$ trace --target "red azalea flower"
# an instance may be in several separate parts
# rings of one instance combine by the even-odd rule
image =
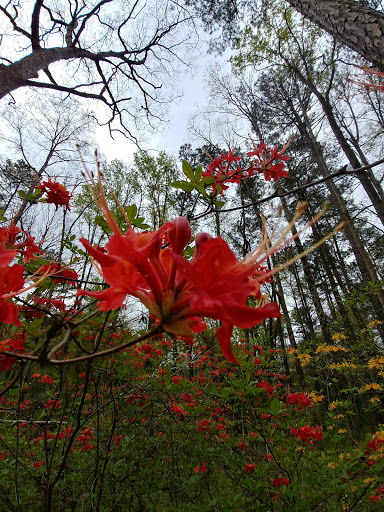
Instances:
[[[3,340],[0,344],[0,350],[7,351],[7,352],[24,353],[25,349],[24,344],[25,340],[25,336],[21,334],[18,334],[13,337],[8,339]],[[0,372],[4,371],[8,371],[12,370],[16,360],[14,357],[1,354],[0,357]]]
[[[287,403],[291,405],[296,404],[297,404],[300,409],[304,408],[310,405],[311,405],[311,399],[308,397],[303,393],[295,393],[291,394],[287,394]]]
[[[253,474],[254,473],[256,469],[256,465],[254,464],[247,464],[244,469],[244,472],[249,474]]]
[[[46,202],[51,203],[55,205],[57,210],[59,206],[64,206],[69,212],[70,210],[69,202],[72,196],[63,185],[57,182],[52,182],[50,177],[48,181],[44,181],[35,188],[41,190],[41,192],[47,194]]]
[[[48,375],[44,375],[40,381],[41,383],[45,383],[52,384],[54,383],[53,379]]]
[[[241,328],[250,328],[260,323],[267,318],[281,316],[277,304],[271,303],[261,307],[253,308],[245,305],[249,296],[260,297],[260,284],[263,280],[264,273],[258,271],[259,266],[256,260],[260,254],[258,250],[239,261],[223,239],[219,238],[213,239],[209,234],[200,234],[195,237],[196,249],[194,256],[190,262],[184,259],[184,250],[191,237],[191,230],[187,219],[181,217],[165,225],[157,231],[148,233],[136,233],[130,228],[124,236],[117,225],[107,205],[104,194],[101,188],[94,194],[98,205],[114,234],[110,239],[106,247],[108,254],[93,247],[84,239],[80,240],[90,255],[97,263],[104,279],[111,287],[105,290],[94,292],[79,290],[78,295],[87,295],[101,299],[99,310],[104,311],[119,308],[128,294],[137,297],[158,320],[164,331],[181,336],[192,337],[194,333],[203,331],[207,326],[200,318],[206,317],[221,321],[222,325],[216,333],[222,353],[229,361],[237,362],[230,347],[230,339],[235,325]],[[164,230],[168,232],[169,244],[166,249],[161,248]],[[258,272],[258,278],[253,277]]]
[[[251,176],[255,173],[252,166],[246,169],[241,168],[237,164],[241,159],[241,157],[234,157],[232,149],[227,155],[222,152],[221,156],[214,159],[211,158],[211,164],[208,165],[206,170],[202,174],[203,177],[213,177],[216,182],[212,185],[214,194],[216,189],[216,184],[220,184],[223,190],[230,188],[225,183],[234,183],[239,184],[240,180]]]
[[[277,487],[288,486],[289,484],[289,479],[287,478],[277,478],[272,481],[272,486]]]
[[[52,279],[53,283],[58,284],[63,283],[65,280],[68,284],[72,284],[74,286],[79,286],[77,281],[78,275],[76,271],[63,267],[61,263],[51,263],[42,266],[39,270],[39,273],[43,273],[48,272]]]
[[[200,462],[200,464],[196,467],[194,469],[194,473],[205,472],[209,471],[208,470],[208,469],[205,462]]]
[[[9,299],[17,295],[21,290],[24,284],[23,274],[25,269],[23,265],[14,265],[10,267],[9,264],[18,253],[14,250],[8,250],[4,249],[4,246],[0,245],[0,323],[12,324],[17,326],[21,326],[18,316],[19,309],[16,305],[9,301]]]
[[[9,227],[0,227],[0,245],[6,250],[14,250],[23,255],[23,259],[24,263],[28,263],[31,259],[36,258],[36,254],[42,254],[41,250],[35,242],[34,243],[35,238],[30,236],[26,231],[22,231],[11,221]]]
[[[245,443],[241,441],[238,443],[238,447],[244,451],[247,452],[248,450],[248,445]]]
[[[293,436],[299,439],[304,442],[312,442],[312,440],[322,440],[323,438],[322,427],[318,426],[314,428],[309,425],[304,426],[299,428],[292,428],[290,431]]]
[[[258,383],[257,386],[259,388],[265,389],[268,393],[271,398],[273,395],[273,389],[271,385],[267,382],[266,381],[262,381]]]
[[[211,425],[209,420],[205,419],[200,421],[199,421],[197,429],[200,432],[210,432],[211,430]]]
[[[54,399],[49,399],[47,403],[43,406],[47,409],[51,409],[55,408],[56,409],[60,409],[61,406],[59,401]]]
[[[248,152],[247,157],[255,157],[253,164],[255,170],[260,173],[264,173],[266,181],[270,181],[272,178],[277,181],[280,177],[284,177],[288,175],[288,172],[283,170],[285,163],[283,163],[291,158],[283,155],[290,143],[290,140],[279,152],[276,145],[273,149],[268,147],[262,140],[258,148],[257,149],[253,142],[254,151]],[[278,159],[280,162],[276,163]]]
[[[174,403],[170,409],[175,415],[180,417],[181,416],[184,414],[188,414],[183,410],[183,408],[175,404]]]

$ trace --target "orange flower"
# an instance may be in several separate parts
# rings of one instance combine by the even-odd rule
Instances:
[[[70,210],[69,201],[72,196],[65,187],[61,184],[57,182],[52,182],[50,177],[48,180],[41,183],[35,188],[38,189],[43,193],[47,194],[46,202],[51,203],[55,205],[57,210],[59,205],[65,207],[68,211]]]

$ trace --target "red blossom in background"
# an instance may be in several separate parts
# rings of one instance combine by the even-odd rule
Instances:
[[[48,375],[44,375],[40,381],[42,383],[53,384],[54,382],[52,378]]]
[[[289,484],[289,479],[287,478],[277,478],[272,481],[272,486],[277,487],[288,486]]]
[[[241,157],[234,157],[232,149],[227,155],[222,152],[221,156],[211,160],[211,164],[208,165],[206,171],[202,173],[202,177],[213,177],[217,183],[212,185],[214,194],[216,190],[216,184],[219,184],[223,190],[230,188],[225,183],[234,183],[239,184],[240,180],[254,175],[254,171],[251,165],[248,169],[241,168],[237,164],[241,159]]]
[[[262,381],[257,384],[257,386],[258,388],[265,389],[268,393],[271,398],[273,395],[273,389],[272,387],[269,383],[265,381]]]
[[[252,165],[253,169],[260,173],[264,173],[266,181],[273,179],[277,181],[280,177],[284,177],[288,176],[288,172],[283,169],[286,161],[291,157],[283,155],[290,143],[290,141],[279,151],[276,145],[273,149],[268,147],[262,140],[257,149],[253,142],[254,150],[247,153],[247,156],[254,158]]]
[[[176,404],[173,404],[171,408],[170,407],[170,411],[174,413],[175,415],[180,417],[181,416],[185,414],[188,414],[184,409]]]
[[[253,474],[254,473],[256,469],[256,466],[257,465],[249,463],[251,464],[247,464],[244,469],[244,473],[251,474]]]
[[[64,186],[56,181],[52,182],[50,177],[48,181],[44,181],[35,188],[39,190],[43,193],[47,194],[46,202],[51,203],[55,205],[57,210],[59,206],[64,206],[69,212],[70,210],[69,202],[72,196]]]
[[[288,394],[287,397],[287,403],[290,405],[296,405],[301,409],[311,405],[311,400],[308,396],[303,393],[294,393],[292,394]]]
[[[372,452],[376,452],[384,443],[384,440],[383,440],[379,438],[374,438],[368,442],[368,448],[365,452],[365,455],[369,456]]]
[[[47,409],[60,409],[61,405],[59,401],[55,399],[49,399],[47,403],[43,406]]]
[[[0,350],[10,352],[20,353],[24,353],[25,349],[24,345],[25,339],[25,335],[17,334],[11,338],[3,340],[0,344]],[[16,363],[16,359],[13,357],[0,354],[0,372],[12,370],[15,363]]]
[[[200,464],[196,467],[194,469],[194,473],[205,472],[209,471],[208,470],[208,469],[205,462],[200,462]]]
[[[55,284],[59,284],[65,281],[74,286],[78,286],[77,279],[78,281],[78,274],[73,270],[63,267],[61,263],[51,263],[42,266],[38,272],[41,273],[48,273],[52,280]]]
[[[0,245],[6,250],[14,250],[23,255],[23,262],[28,264],[31,259],[36,258],[36,254],[42,254],[42,251],[35,242],[35,238],[30,236],[26,231],[22,231],[11,221],[9,227],[4,226],[0,227]]]
[[[309,425],[304,426],[299,428],[292,428],[290,431],[293,436],[304,442],[311,442],[314,440],[322,440],[323,438],[322,427],[318,426],[314,428]]]

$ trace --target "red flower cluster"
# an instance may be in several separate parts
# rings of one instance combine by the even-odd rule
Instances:
[[[122,234],[108,207],[103,190],[99,183],[100,189],[95,189],[94,196],[100,209],[114,234],[106,245],[107,253],[94,247],[85,239],[79,239],[95,262],[96,261],[104,279],[110,286],[107,290],[92,292],[79,289],[78,295],[86,295],[100,299],[99,310],[105,311],[121,307],[127,295],[137,297],[157,319],[163,330],[172,334],[191,337],[197,332],[201,332],[206,329],[206,323],[200,319],[204,317],[221,320],[222,326],[215,332],[223,355],[231,362],[237,362],[231,350],[230,341],[234,326],[249,328],[261,323],[264,319],[281,316],[276,302],[255,308],[247,306],[248,296],[260,297],[260,286],[266,271],[261,272],[257,260],[262,252],[259,248],[239,261],[224,240],[219,237],[215,239],[204,233],[196,235],[195,241],[196,249],[191,262],[184,259],[184,250],[191,238],[191,230],[187,219],[180,217],[174,221],[166,224],[157,231],[144,233],[135,233],[132,228]],[[163,233],[168,230],[169,245],[165,249],[162,245]]]
[[[254,473],[256,469],[256,466],[257,465],[249,463],[251,464],[247,464],[244,469],[244,473],[251,474],[253,474]]]
[[[249,448],[247,444],[241,441],[238,443],[238,447],[245,452],[247,452]]]
[[[228,155],[221,153],[220,157],[212,159],[211,163],[202,174],[203,177],[213,177],[216,182],[212,185],[214,194],[218,183],[223,190],[229,189],[227,183],[234,183],[239,184],[240,180],[246,178],[253,176],[256,171],[264,174],[267,181],[272,179],[277,180],[281,177],[287,176],[288,172],[283,170],[285,163],[290,157],[282,155],[288,148],[290,141],[285,147],[279,151],[276,145],[272,150],[262,141],[257,149],[253,142],[254,150],[246,154],[250,158],[254,158],[250,165],[246,168],[239,167],[238,163],[242,157],[234,157],[233,150],[229,151]]]
[[[257,384],[257,386],[258,388],[265,389],[268,393],[271,398],[273,395],[273,389],[272,387],[269,383],[265,381],[262,381]]]
[[[60,409],[61,405],[60,406],[60,402],[55,399],[49,399],[47,403],[43,406],[47,409]]]
[[[291,394],[287,394],[287,403],[290,405],[296,405],[301,409],[311,405],[311,399],[303,393],[295,393]]]
[[[322,440],[323,438],[322,427],[318,426],[314,428],[309,425],[304,426],[299,428],[291,428],[290,433],[295,437],[296,437],[303,442],[311,442],[314,440]]]
[[[52,182],[50,177],[48,181],[44,181],[35,188],[39,190],[43,193],[42,194],[47,193],[46,203],[51,203],[55,205],[57,210],[59,206],[63,206],[69,211],[70,209],[69,202],[72,196],[63,185],[57,182]]]
[[[23,279],[24,266],[20,265],[14,265],[10,267],[9,265],[17,254],[16,250],[5,250],[4,247],[0,246],[0,323],[12,324],[17,326],[21,326],[18,316],[19,309],[16,305],[9,301],[9,299],[17,295],[24,285],[24,277]]]
[[[76,436],[76,440],[81,446],[81,451],[90,451],[94,449],[95,449],[95,445],[92,442],[95,438],[93,430],[89,428],[84,428],[81,434],[77,437]]]
[[[200,421],[199,420],[197,430],[200,432],[210,432],[211,430],[211,425],[209,420],[205,419]]]
[[[43,298],[36,296],[32,298],[33,302],[38,306],[46,306],[51,307],[51,306],[61,311],[65,310],[66,306],[63,300],[59,299],[49,298]],[[71,272],[75,272],[73,271],[68,271]]]
[[[266,146],[266,144],[261,141],[258,149],[253,142],[254,151],[248,152],[247,157],[255,157],[255,159],[252,163],[252,168],[260,173],[264,173],[266,181],[273,179],[277,181],[281,177],[286,177],[289,173],[283,170],[285,163],[283,163],[291,158],[283,155],[290,143],[290,140],[284,148],[279,151],[278,150],[276,145],[273,149]],[[276,161],[280,160],[280,162]]]
[[[208,469],[205,462],[200,462],[200,464],[196,467],[194,469],[194,473],[205,472],[209,471],[208,470]]]
[[[368,448],[365,452],[365,455],[368,456],[373,452],[376,452],[384,443],[384,442],[382,439],[378,438],[374,438],[368,442]]]
[[[289,484],[289,479],[287,478],[277,478],[272,481],[272,486],[277,487],[288,486]]]
[[[379,501],[383,498],[384,492],[384,487],[382,487],[377,489],[376,494],[372,495],[370,498],[370,500],[375,502]]]
[[[176,404],[173,404],[171,408],[170,407],[170,411],[174,413],[175,415],[180,417],[181,416],[185,414],[188,414],[184,409]]]
[[[241,157],[234,157],[233,150],[227,154],[222,153],[220,157],[211,160],[211,164],[207,167],[206,171],[202,173],[202,177],[213,177],[217,183],[213,185],[213,191],[215,194],[216,188],[216,184],[220,184],[223,191],[229,188],[225,183],[234,183],[239,184],[240,180],[254,175],[254,170],[252,166],[247,169],[240,168],[237,164],[241,159]]]
[[[26,231],[21,231],[11,220],[9,227],[0,227],[0,246],[5,250],[11,250],[16,251],[22,255],[24,263],[28,263],[32,259],[36,257],[36,254],[42,254],[41,250],[35,242],[35,238],[30,236]]]
[[[14,336],[13,338],[3,340],[0,344],[0,350],[18,353],[24,353],[25,350],[24,345],[25,339],[24,335],[19,334]],[[0,372],[12,370],[16,360],[14,357],[11,357],[0,354]]]

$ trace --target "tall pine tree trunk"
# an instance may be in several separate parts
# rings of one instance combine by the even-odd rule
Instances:
[[[325,30],[333,36],[339,41],[351,48],[376,67],[384,72],[384,14],[370,8],[361,1],[349,0],[288,0],[290,5],[308,19]]]

